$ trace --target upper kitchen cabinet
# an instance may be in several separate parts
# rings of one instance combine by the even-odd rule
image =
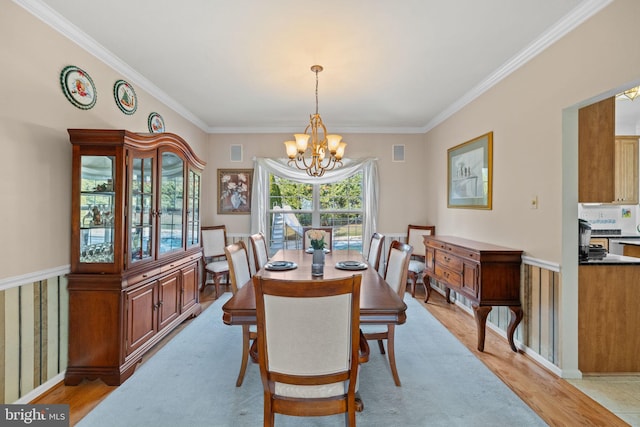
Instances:
[[[586,203],[605,203],[638,204],[638,136],[616,136],[615,98],[613,97],[585,107],[579,110],[579,147],[578,151],[579,161],[579,202]]]
[[[638,170],[639,148],[638,144],[639,136],[616,136],[615,141],[615,175],[614,179],[615,195],[614,202],[626,204],[638,204],[638,191],[639,181]]]
[[[612,97],[585,107],[579,110],[579,140],[578,155],[579,187],[578,194],[579,202],[592,202],[596,203],[609,202],[615,200],[615,181],[614,177],[615,153],[615,98]]]

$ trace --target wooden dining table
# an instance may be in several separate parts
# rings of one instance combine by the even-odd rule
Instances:
[[[361,253],[353,250],[338,250],[327,253],[325,259],[324,276],[314,278],[311,274],[311,267],[313,255],[301,250],[292,250],[288,249],[278,251],[269,261],[290,261],[298,264],[295,269],[283,271],[266,270],[264,267],[255,274],[268,278],[276,278],[286,280],[318,280],[339,278],[354,275],[362,275],[360,298],[360,324],[405,324],[407,306],[378,273],[370,265],[364,270],[343,270],[336,268],[336,263],[347,261],[364,261]],[[255,294],[252,279],[243,286],[222,306],[223,322],[228,325],[256,325],[256,311]]]

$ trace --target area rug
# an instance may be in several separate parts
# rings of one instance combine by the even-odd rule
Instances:
[[[402,387],[395,387],[385,354],[380,354],[376,343],[372,342],[370,361],[362,366],[360,381],[360,393],[365,406],[363,412],[356,414],[359,426],[542,426],[546,425],[531,409],[470,352],[421,305],[407,294],[407,323],[396,328],[396,359]],[[235,387],[241,353],[241,327],[223,325],[221,307],[231,294],[226,293],[186,327],[76,425],[83,427],[145,427],[216,426],[253,427],[263,425],[263,397],[258,364],[249,363],[242,387]],[[341,426],[345,423],[342,415],[307,418],[276,415],[276,426]]]

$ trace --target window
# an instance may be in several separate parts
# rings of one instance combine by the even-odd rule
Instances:
[[[353,250],[362,251],[363,221],[363,173],[359,172],[354,175],[339,182],[319,184],[301,183],[269,173],[269,198],[268,221],[270,232],[269,240],[271,252],[281,249],[302,248],[302,227],[333,227],[332,250]]]

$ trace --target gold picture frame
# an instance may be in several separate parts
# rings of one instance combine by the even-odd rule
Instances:
[[[218,169],[218,193],[217,214],[250,214],[251,210],[252,183],[253,179],[253,169]]]
[[[489,132],[483,135],[451,148],[447,150],[447,180],[448,208],[492,209],[492,166],[493,144],[493,132]]]

